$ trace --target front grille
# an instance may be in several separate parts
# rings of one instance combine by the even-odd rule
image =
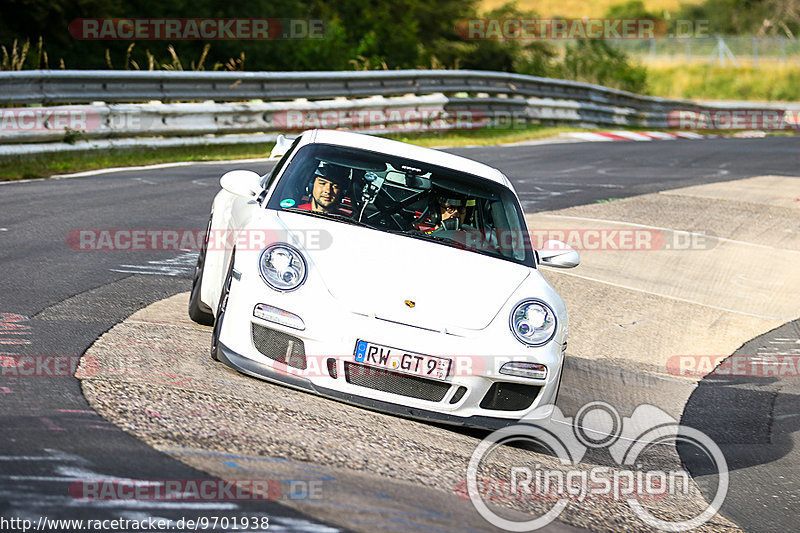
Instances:
[[[307,365],[306,360],[303,341],[296,337],[251,322],[252,328],[252,337],[253,343],[258,351],[269,358],[295,368],[302,369],[306,369]]]
[[[348,383],[381,391],[425,400],[437,402],[443,399],[450,387],[448,383],[436,381],[414,376],[407,375],[386,370],[349,362],[345,362],[345,378]]]
[[[526,409],[531,405],[538,395],[541,389],[541,386],[523,384],[519,383],[501,382],[495,382],[490,388],[480,403],[481,409],[508,411],[514,411]]]

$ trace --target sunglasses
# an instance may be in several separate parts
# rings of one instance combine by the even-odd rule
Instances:
[[[450,213],[454,213],[463,211],[463,207],[462,206],[442,205],[441,208],[446,212]]]

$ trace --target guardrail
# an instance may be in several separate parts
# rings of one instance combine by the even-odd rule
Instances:
[[[331,72],[226,72],[120,71],[87,70],[83,71],[31,70],[24,71],[0,72],[0,84],[3,88],[0,102],[7,106],[34,103],[50,105],[101,102],[112,103],[131,103],[157,100],[163,102],[189,102],[206,101],[225,102],[253,100],[276,101],[300,99],[318,100],[340,97],[354,98],[372,96],[389,96],[434,94],[477,93],[508,97],[567,99],[648,110],[672,105],[673,101],[640,95],[591,84],[499,72],[464,70],[335,71]]]
[[[524,123],[565,123],[580,126],[667,127],[666,118],[669,110],[699,107],[691,102],[644,96],[591,84],[488,71],[452,70],[357,71],[349,72],[195,72],[153,71],[31,71],[0,72],[0,103],[5,103],[0,131],[0,153],[25,153],[99,147],[85,142],[102,139],[183,138],[183,144],[205,144],[204,136],[239,135],[238,141],[248,142],[244,135],[281,132],[319,127],[331,127],[374,132],[461,129]],[[67,104],[56,107],[21,107],[29,103],[44,106]],[[324,121],[325,112],[334,117],[334,123]],[[24,149],[10,146],[37,143]]]

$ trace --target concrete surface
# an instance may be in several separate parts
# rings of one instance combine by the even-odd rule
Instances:
[[[800,202],[787,198],[800,198],[800,179],[766,176],[730,182],[715,183],[527,216],[533,236],[559,233],[579,239],[578,243],[594,247],[599,240],[586,237],[588,231],[624,231],[632,235],[629,249],[581,249],[581,265],[571,270],[545,269],[545,275],[564,297],[570,316],[569,355],[695,380],[698,376],[677,376],[667,367],[672,357],[697,355],[726,356],[750,339],[800,316]]]
[[[247,377],[211,360],[208,352],[210,328],[192,323],[184,314],[189,295],[185,292],[141,310],[102,336],[86,354],[77,376],[92,407],[115,424],[154,447],[191,466],[226,479],[283,479],[282,503],[317,518],[356,531],[422,530],[497,531],[479,516],[464,495],[465,470],[472,453],[487,432],[463,430],[430,425],[360,409]],[[596,531],[649,530],[622,501],[589,500],[569,505],[549,531],[573,531],[578,528]],[[503,448],[487,467],[488,472],[507,470],[509,464],[539,465],[548,469],[565,469],[556,457],[521,448]],[[688,518],[706,505],[698,488],[692,485],[690,496],[653,502],[654,509],[667,516]],[[540,502],[505,501],[500,509],[504,516],[518,520],[547,506]],[[680,469],[680,459],[671,447],[664,447],[653,460],[664,470]],[[290,498],[291,483],[305,483],[320,481],[318,497]],[[718,515],[700,531],[734,531],[738,528]],[[580,467],[613,466],[605,456],[584,459]]]

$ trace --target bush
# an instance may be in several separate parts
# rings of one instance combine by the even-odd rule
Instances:
[[[647,71],[645,67],[633,64],[625,53],[614,48],[604,41],[600,40],[582,40],[568,46],[563,61],[553,67],[552,71],[555,77],[593,83],[637,93],[645,94],[647,87]]]

